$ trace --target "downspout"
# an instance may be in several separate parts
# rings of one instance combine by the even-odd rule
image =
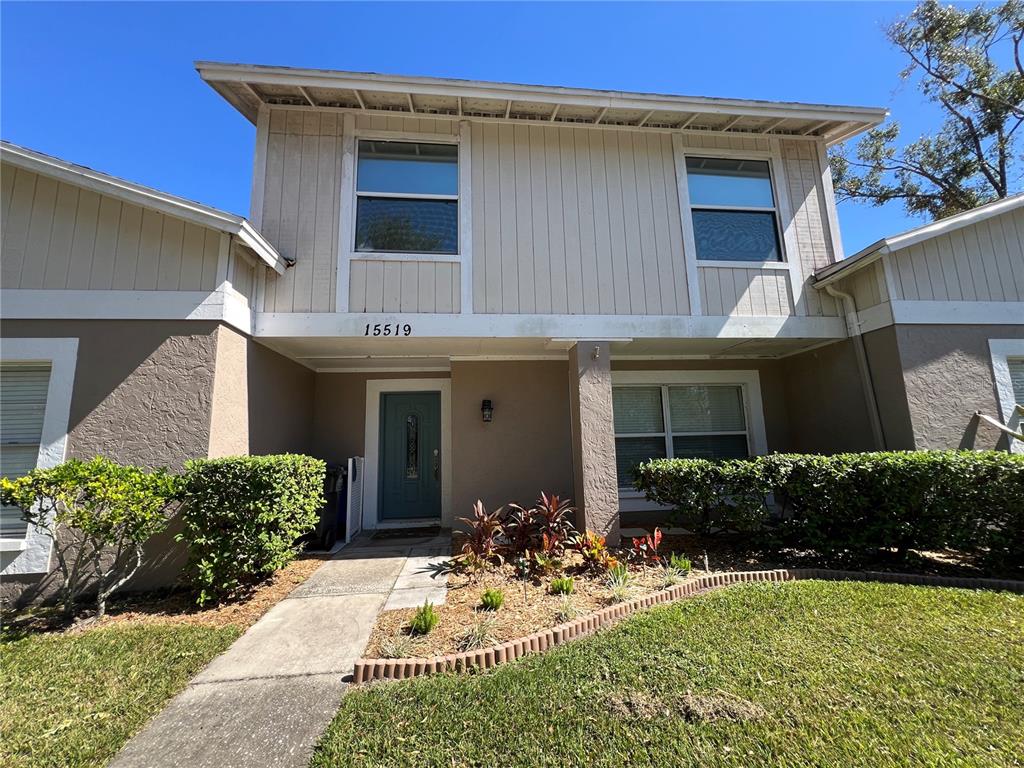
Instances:
[[[846,328],[854,346],[856,359],[868,412],[871,429],[876,450],[885,450],[885,442],[877,400],[875,394],[871,372],[861,328],[861,324],[854,297],[848,293],[837,289],[830,283],[823,287],[829,295],[842,301]]]

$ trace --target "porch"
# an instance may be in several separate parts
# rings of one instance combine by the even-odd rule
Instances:
[[[364,456],[361,523],[364,530],[435,525],[452,528],[480,498],[489,510],[511,502],[530,503],[542,490],[569,497],[580,510],[576,524],[617,539],[620,529],[665,521],[665,513],[631,489],[631,467],[641,460],[665,456],[736,457],[778,451],[827,452],[870,449],[871,436],[853,350],[849,341],[817,338],[683,338],[592,340],[541,338],[413,338],[400,335],[386,338],[276,337],[257,341],[309,369],[310,430],[305,451],[339,464],[354,456]]]

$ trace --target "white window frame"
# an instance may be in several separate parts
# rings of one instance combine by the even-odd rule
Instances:
[[[719,385],[740,386],[742,395],[750,456],[766,454],[768,450],[759,373],[755,370],[724,370],[664,371],[612,371],[612,387],[623,386],[656,386],[667,387],[679,385]],[[670,443],[672,435],[669,431],[668,402],[663,389],[662,397],[663,423],[665,429],[666,449],[670,455]],[[631,489],[619,489],[619,500],[643,500],[645,494]],[[623,510],[651,508],[646,503]],[[621,436],[614,433],[613,438]],[[717,432],[713,434],[726,434]]]
[[[698,268],[705,267],[755,269],[790,269],[790,260],[786,243],[783,215],[784,209],[780,193],[781,165],[774,153],[765,151],[703,150],[684,149],[682,155],[681,170],[686,191],[686,213],[683,224],[687,245],[693,250],[693,258]],[[727,261],[699,259],[696,251],[695,232],[692,216],[695,209],[703,210],[772,213],[775,221],[776,241],[780,257],[778,261]],[[688,158],[743,160],[767,163],[774,205],[770,207],[729,205],[694,205],[689,196],[689,179],[687,163]]]
[[[337,290],[336,309],[341,314],[349,311],[349,287],[351,272],[351,261],[398,261],[455,263],[460,265],[461,289],[461,314],[472,313],[472,248],[471,131],[469,121],[459,121],[457,134],[449,134],[378,130],[357,128],[355,114],[345,113],[342,119],[341,209],[339,218]],[[454,254],[403,252],[357,251],[355,247],[357,204],[358,195],[357,184],[358,144],[359,140],[372,140],[414,143],[453,144],[458,146],[458,252]],[[425,199],[451,199],[447,196],[402,195],[396,197],[421,197]]]
[[[36,468],[45,469],[56,466],[65,460],[70,409],[77,360],[78,338],[4,338],[0,344],[0,362],[8,364],[26,363],[31,364],[49,364],[51,368]],[[4,576],[48,573],[52,542],[37,526],[29,526],[24,538],[0,538],[0,573]]]
[[[1024,339],[990,339],[989,344],[993,376],[1000,420],[1010,428],[1020,433],[1024,427],[1024,419],[1016,409],[1016,399],[1013,391],[1009,368],[1009,360],[1024,359]],[[1011,453],[1024,453],[1024,442],[1009,436]]]
[[[452,487],[451,380],[446,378],[414,378],[410,379],[371,379],[366,382],[363,490],[363,530],[415,527],[419,525],[438,525],[449,526],[452,519]],[[380,455],[380,409],[381,395],[402,392],[440,392],[441,403],[441,519],[383,521],[378,518],[378,486]]]

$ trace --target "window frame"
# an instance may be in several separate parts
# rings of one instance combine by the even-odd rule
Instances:
[[[762,397],[758,370],[714,370],[662,371],[612,371],[612,388],[630,386],[643,387],[662,386],[662,413],[664,433],[615,433],[613,424],[613,441],[620,437],[646,437],[665,436],[666,456],[672,456],[672,437],[676,434],[695,435],[746,434],[749,454],[753,456],[767,454],[767,445]],[[674,433],[671,426],[667,388],[683,385],[740,386],[746,428],[744,432],[735,431]],[[630,489],[618,488],[620,499],[644,502],[626,510],[651,508],[650,504],[644,501],[644,493]]]
[[[461,137],[457,135],[429,134],[356,130],[353,134],[354,152],[351,187],[351,219],[346,246],[350,259],[365,260],[384,260],[462,262],[466,243],[462,213],[465,199],[463,164],[468,161],[462,147]],[[396,251],[358,250],[357,244],[358,205],[360,198],[371,199],[389,199],[439,201],[453,201],[457,203],[456,224],[456,251],[452,253],[421,251]],[[395,193],[359,192],[358,180],[359,156],[362,141],[372,141],[417,144],[455,145],[457,149],[457,194],[447,195],[419,193]]]
[[[50,375],[36,468],[44,469],[56,466],[65,460],[68,428],[78,349],[78,338],[5,338],[0,349],[0,362],[7,364],[50,364]],[[22,538],[0,538],[0,552],[6,553],[1,576],[48,573],[51,545],[50,539],[36,527],[30,525]]]
[[[772,152],[723,150],[692,150],[684,147],[681,165],[686,196],[686,215],[684,219],[684,226],[688,232],[693,249],[693,259],[698,267],[717,267],[755,269],[791,269],[785,241],[785,229],[782,218],[783,208],[780,186],[781,175],[776,157]],[[776,244],[780,259],[772,261],[700,259],[696,247],[696,234],[693,219],[694,210],[769,213],[773,215]],[[773,207],[706,205],[694,204],[689,193],[689,171],[687,162],[691,158],[765,162],[768,167],[773,203]]]
[[[988,339],[995,391],[1000,420],[1011,428],[1019,431],[1024,430],[1024,417],[1016,409],[1017,404],[1012,384],[1009,367],[1009,360],[1024,360],[1024,339]],[[1008,436],[1010,451],[1014,453],[1024,453],[1024,442]]]

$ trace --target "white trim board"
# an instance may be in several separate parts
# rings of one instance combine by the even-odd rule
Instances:
[[[893,323],[901,324],[928,324],[951,325],[965,324],[1024,325],[1024,302],[996,301],[986,302],[897,300],[892,302]]]
[[[408,313],[387,314],[309,313],[255,313],[253,334],[259,337],[363,337],[367,323],[410,323],[415,337],[498,338],[564,338],[602,340],[631,338],[800,338],[842,339],[847,337],[844,319],[837,317],[774,317],[651,315],[545,315],[529,314],[507,315]]]
[[[1011,383],[1008,361],[1011,357],[1024,359],[1024,339],[990,339],[989,344],[995,391],[999,408],[999,417],[1002,422],[1018,432],[1021,430],[1024,419],[1016,411],[1016,400]],[[1010,437],[1010,450],[1014,453],[1024,453],[1024,442]]]
[[[21,362],[49,362],[51,369],[39,450],[35,467],[44,469],[56,466],[64,461],[67,448],[67,436],[78,349],[78,338],[5,338],[0,346],[0,360],[6,363]],[[19,574],[43,574],[48,572],[51,548],[51,540],[34,526],[28,529],[25,539],[0,539],[2,576]]]
[[[398,379],[366,380],[364,456],[363,512],[363,529],[368,530],[391,526],[396,526],[378,520],[378,490],[380,438],[380,396],[385,393],[408,392],[439,392],[441,397],[441,516],[440,523],[450,519],[452,510],[452,487],[451,380],[447,378],[424,378],[420,379]]]
[[[230,283],[225,281],[213,292],[193,291],[177,291],[0,289],[0,319],[21,319],[204,320],[222,321],[247,334],[253,334],[253,315],[246,297],[234,290]]]

